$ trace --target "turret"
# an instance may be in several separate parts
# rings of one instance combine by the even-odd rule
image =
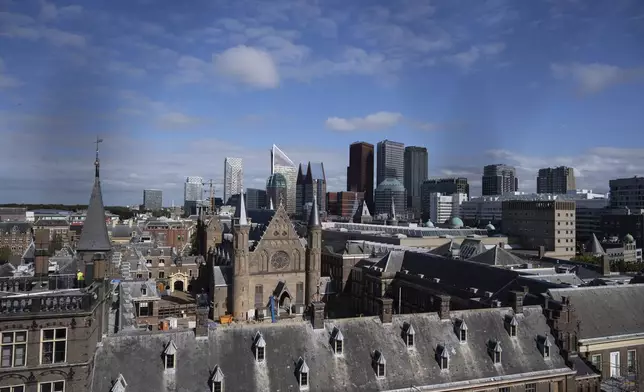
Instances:
[[[306,255],[306,295],[305,300],[307,305],[314,301],[319,301],[322,299],[317,297],[318,291],[318,286],[320,278],[321,258],[321,241],[322,229],[319,217],[319,213],[317,196],[314,192],[313,203],[308,223],[308,239]]]
[[[251,309],[252,305],[247,299],[249,292],[249,278],[248,274],[249,252],[249,236],[250,226],[246,215],[246,211],[244,199],[244,194],[240,193],[234,218],[233,235],[234,239],[233,252],[233,261],[234,266],[233,273],[233,317],[237,320],[246,320],[247,310]]]
[[[396,226],[398,225],[398,221],[396,215],[394,199],[392,195],[390,208],[388,216],[387,224],[391,226]]]

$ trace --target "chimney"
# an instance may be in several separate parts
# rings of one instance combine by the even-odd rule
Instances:
[[[509,294],[509,301],[511,306],[514,311],[515,314],[519,314],[523,313],[523,303],[525,295],[525,293],[521,291],[511,291]]]
[[[316,301],[311,303],[312,307],[311,324],[312,322],[313,329],[324,329],[325,309],[325,303],[320,301]]]
[[[380,319],[383,324],[388,324],[392,322],[393,304],[393,298],[383,297],[378,299],[380,307]]]
[[[35,258],[34,262],[35,274],[37,276],[44,276],[48,275],[49,261],[49,242],[50,231],[47,229],[40,229],[35,232],[35,239],[34,243],[35,247]]]
[[[195,336],[199,338],[200,337],[208,338],[208,322],[209,310],[210,310],[208,297],[202,289],[202,293],[196,296],[196,317]]]
[[[442,320],[446,320],[450,319],[450,303],[451,297],[448,295],[438,295],[436,299],[437,299],[438,314],[440,319]]]
[[[606,256],[605,254],[601,256],[601,267],[603,276],[610,276],[610,259],[609,261],[607,254]]]

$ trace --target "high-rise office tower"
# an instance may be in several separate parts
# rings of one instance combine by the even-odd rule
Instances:
[[[298,171],[297,186],[297,197],[296,213],[299,215],[305,214],[307,204],[314,202],[314,195],[318,205],[318,211],[324,214],[327,210],[326,179],[323,162],[309,162],[306,166],[301,164]]]
[[[377,144],[377,186],[386,179],[395,179],[404,184],[404,144],[388,140],[383,140]]]
[[[203,177],[191,176],[186,178],[186,182],[184,185],[184,214],[188,216],[192,215],[197,213],[197,207],[200,206],[201,202],[203,198]]]
[[[153,211],[158,210],[162,208],[162,190],[148,189],[143,191],[143,203],[145,210]]]
[[[225,157],[224,182],[224,202],[227,203],[230,197],[233,195],[242,193],[243,189],[243,164],[241,158]]]
[[[537,186],[537,193],[565,194],[569,191],[576,189],[576,183],[574,171],[572,167],[561,166],[554,168],[543,168],[538,171]]]
[[[404,154],[404,185],[407,191],[408,205],[414,214],[420,214],[421,200],[421,185],[428,177],[428,153],[426,148],[414,146],[405,147]]]
[[[493,195],[501,195],[507,193],[518,191],[518,179],[516,176],[516,170],[514,167],[502,164],[484,165],[482,180],[482,196]]]
[[[374,203],[373,197],[374,187],[374,145],[364,142],[356,142],[350,145],[349,158],[349,165],[347,168],[347,191],[360,192],[364,192],[364,198],[369,208],[373,211]]]
[[[642,190],[644,187],[644,177],[637,177],[614,179],[609,181],[610,193],[610,207],[617,209],[626,207],[633,210],[637,210],[644,209],[644,199],[642,196]]]
[[[271,151],[271,174],[279,173],[283,175],[286,181],[286,195],[287,195],[285,204],[286,210],[289,214],[294,214],[296,210],[296,189],[298,170],[298,166],[294,164],[292,160],[280,149],[275,145],[273,145]]]

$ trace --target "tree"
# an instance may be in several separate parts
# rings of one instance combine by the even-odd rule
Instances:
[[[2,247],[0,247],[0,263],[4,263],[8,262],[11,256],[12,256],[12,252],[10,248],[6,246]]]
[[[54,255],[56,251],[60,250],[62,249],[64,244],[63,239],[61,235],[57,233],[53,236],[52,240],[49,245],[48,250],[50,255]]]

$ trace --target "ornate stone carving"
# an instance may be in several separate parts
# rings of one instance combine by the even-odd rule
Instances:
[[[285,269],[289,266],[290,262],[290,260],[289,256],[286,252],[282,251],[277,251],[279,252],[274,253],[272,257],[271,258],[271,264],[273,268],[277,270],[281,270]]]

